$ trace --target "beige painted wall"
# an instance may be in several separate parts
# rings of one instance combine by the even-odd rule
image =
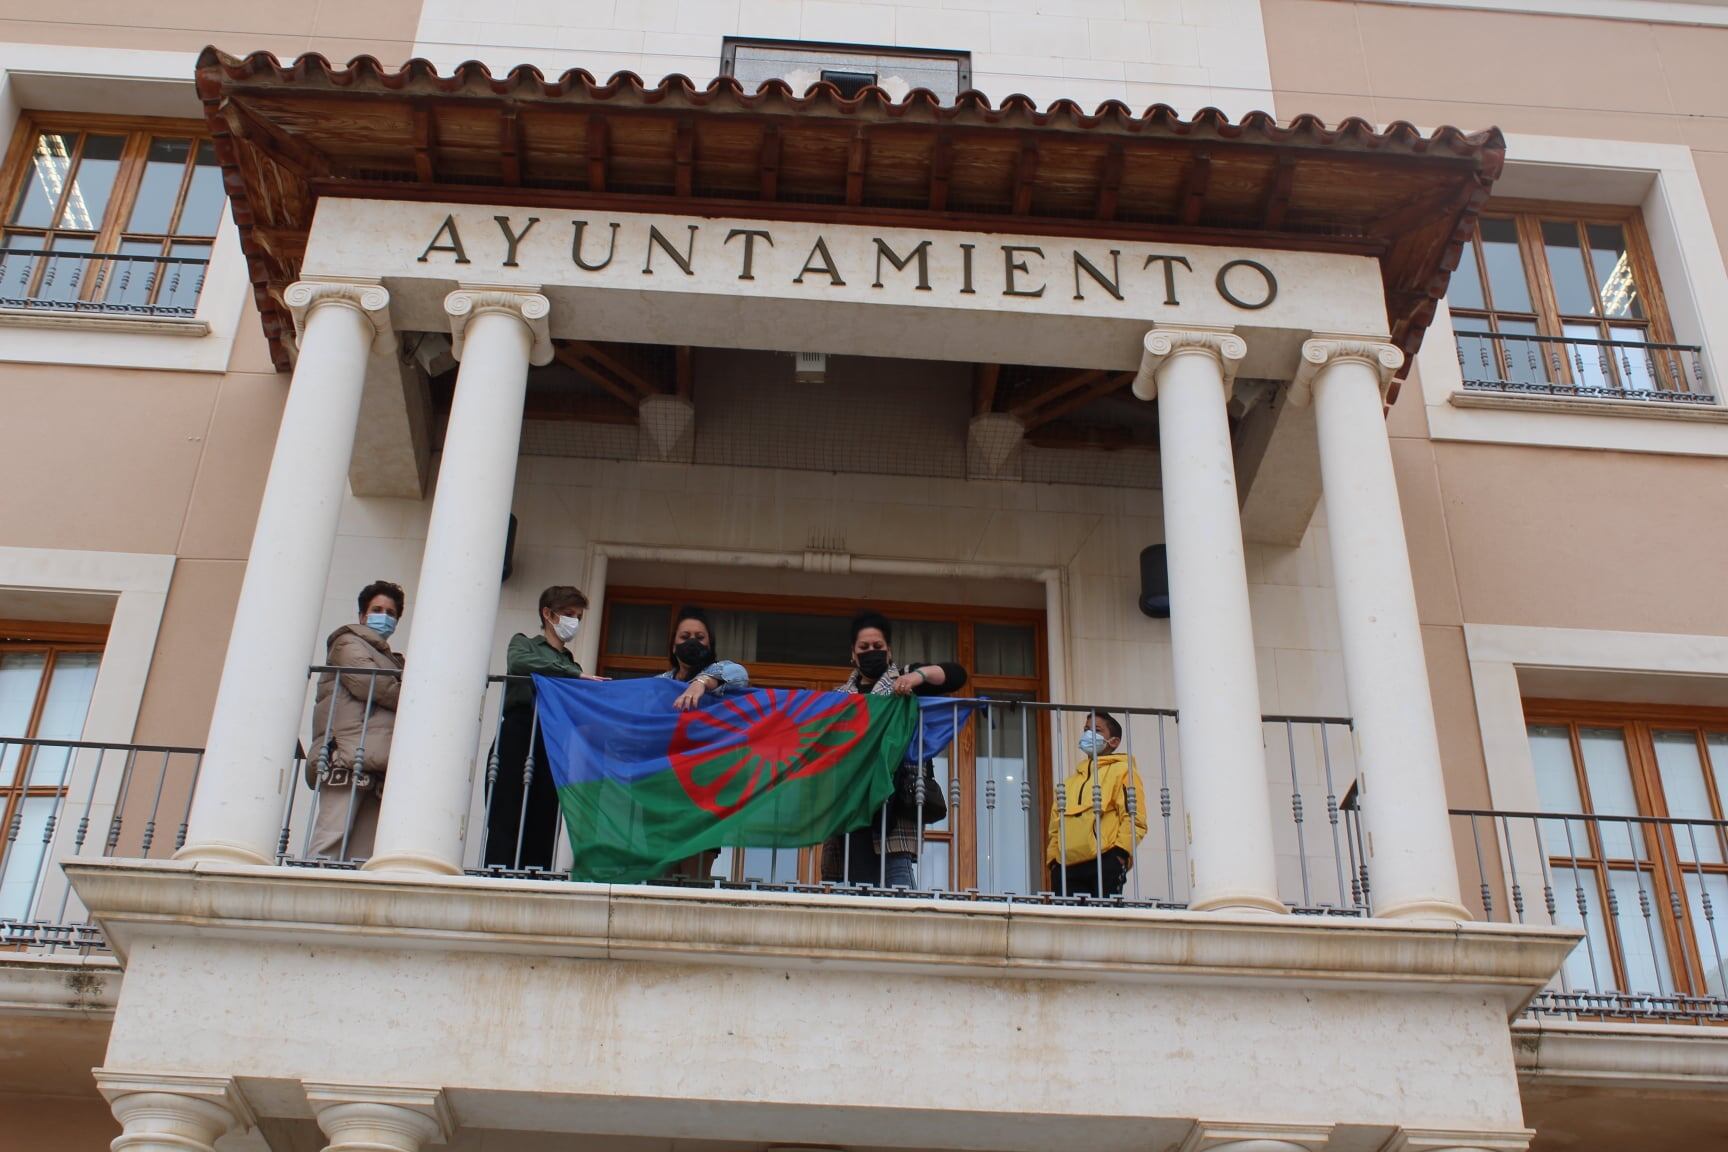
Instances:
[[[271,369],[256,314],[248,304],[227,374],[208,374],[0,363],[0,411],[6,412],[6,451],[0,454],[0,539],[6,546],[176,555],[176,567],[135,736],[140,742],[202,743],[288,381]]]
[[[411,56],[422,0],[367,0],[359,4],[317,0],[301,4],[280,4],[257,0],[168,0],[143,6],[123,0],[78,0],[51,6],[15,0],[0,1],[0,40],[110,48],[197,51],[210,43],[237,54],[266,49],[284,58],[314,50],[341,62],[360,54],[374,54],[387,63],[399,63]]]

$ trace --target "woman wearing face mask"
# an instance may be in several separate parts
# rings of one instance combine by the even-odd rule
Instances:
[[[921,813],[897,782],[895,795],[888,803],[887,834],[884,846],[882,813],[875,814],[869,827],[832,837],[822,846],[822,877],[826,881],[876,885],[885,877],[887,886],[913,888],[919,823],[930,815],[940,785],[929,777],[929,761],[913,769],[926,771],[926,810]],[[942,663],[902,667],[895,662],[891,649],[892,625],[881,613],[864,612],[852,620],[851,675],[837,690],[849,693],[943,696],[959,691],[967,681],[967,672],[957,663]],[[886,853],[885,867],[880,854]]]
[[[670,641],[668,657],[669,669],[660,676],[689,685],[673,704],[678,711],[687,711],[696,707],[706,695],[716,696],[750,687],[747,669],[735,662],[717,659],[712,643],[712,630],[706,611],[699,607],[687,605],[679,608]]]
[[[514,634],[508,643],[503,712],[497,746],[498,771],[489,788],[485,865],[510,869],[552,868],[561,816],[555,786],[534,709],[535,693],[531,675],[598,680],[603,678],[585,674],[570,651],[589,601],[578,588],[553,585],[540,594],[538,610],[540,629],[536,635]],[[532,777],[524,809],[524,778],[530,746],[533,752]]]
[[[717,659],[712,640],[713,631],[706,610],[687,604],[678,610],[669,643],[668,670],[660,676],[688,685],[674,702],[674,707],[681,712],[697,708],[705,697],[722,695],[750,687],[747,668],[735,662]],[[706,850],[675,863],[666,874],[671,878],[709,880],[719,850]]]
[[[1132,866],[1135,847],[1148,831],[1145,788],[1132,757],[1117,753],[1124,732],[1119,722],[1106,712],[1090,713],[1079,739],[1080,760],[1065,781],[1059,803],[1051,811],[1046,850],[1052,892],[1064,895],[1090,895],[1102,898],[1120,895]],[[1132,822],[1129,817],[1128,789],[1131,781],[1135,799]]]
[[[384,777],[387,768],[404,659],[388,645],[405,605],[403,590],[393,582],[377,581],[363,588],[358,596],[359,620],[336,629],[329,637],[325,664],[355,671],[323,674],[319,679],[313,714],[313,744],[324,746],[325,755],[312,757],[307,764],[308,782],[318,793],[310,851],[314,858],[365,860],[372,851]]]

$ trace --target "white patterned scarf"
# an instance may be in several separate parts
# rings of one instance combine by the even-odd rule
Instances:
[[[902,674],[900,667],[891,661],[884,673],[873,683],[868,694],[879,696],[891,694],[895,680]],[[846,681],[837,690],[844,693],[857,694],[861,692],[862,672],[855,667]]]

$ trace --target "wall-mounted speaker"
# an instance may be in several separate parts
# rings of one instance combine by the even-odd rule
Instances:
[[[509,515],[501,581],[507,581],[512,574],[514,550],[517,536],[518,524],[517,518],[513,513]]]
[[[1139,608],[1145,615],[1155,618],[1167,618],[1171,615],[1166,546],[1160,544],[1146,547],[1140,552],[1140,585]]]

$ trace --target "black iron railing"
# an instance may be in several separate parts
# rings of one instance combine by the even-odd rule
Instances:
[[[1689,345],[1590,338],[1459,331],[1456,335],[1459,362],[1466,390],[1532,395],[1608,398],[1657,403],[1712,405],[1717,402],[1706,379],[1701,348]]]
[[[723,850],[662,882],[750,890],[830,892],[863,888],[880,893],[957,900],[1078,903],[1104,901],[1123,907],[1182,908],[1188,901],[1187,837],[1176,757],[1176,713],[1166,709],[990,699],[970,723],[970,770],[952,746],[927,749],[949,818],[931,824],[918,849],[911,884],[889,880],[887,859],[873,852],[854,860],[851,838],[844,841],[836,879],[835,860],[818,863],[812,851],[742,846]],[[1336,717],[1268,716],[1263,727],[1269,781],[1288,781],[1288,803],[1273,805],[1282,896],[1295,913],[1368,916],[1368,874],[1354,802],[1344,800],[1356,778],[1350,720]],[[310,668],[313,696],[337,674],[351,677],[347,689],[362,718],[343,739],[334,741],[334,709],[317,715],[295,787],[285,799],[277,856],[285,865],[355,868],[368,852],[381,777],[366,749],[394,718],[385,701],[399,671]],[[488,727],[476,752],[475,790],[468,834],[473,875],[552,880],[567,878],[552,863],[564,823],[556,807],[534,803],[535,790],[548,787],[551,769],[540,759],[537,704],[531,698],[508,717],[502,701],[510,684],[527,678],[489,676]],[[1090,715],[1107,712],[1124,727],[1119,751],[1133,758],[1141,784],[1127,787],[1126,803],[1134,821],[1145,826],[1130,868],[1115,891],[1102,866],[1052,874],[1046,866],[1052,802],[1067,810],[1065,787],[1080,755],[1070,745]],[[1080,799],[1101,828],[1103,798],[1096,789]],[[1068,856],[1059,821],[1057,854]]]
[[[8,778],[22,785],[8,797],[11,809],[0,850],[0,946],[88,950],[106,947],[99,929],[88,922],[59,865],[70,859],[110,857],[146,858],[171,856],[184,842],[191,799],[203,758],[203,749],[175,746],[0,737],[0,761],[7,766]]]
[[[1488,920],[1567,926],[1584,934],[1553,984],[1530,1005],[1531,1014],[1683,1022],[1728,1022],[1728,886],[1728,821],[1588,814],[1456,809],[1451,816],[1467,825],[1473,854],[1461,863],[1466,873],[1475,867],[1475,894]]]
[[[208,266],[208,257],[170,256],[152,254],[88,253],[0,248],[0,308],[60,313],[136,316],[164,318],[193,318]]]

